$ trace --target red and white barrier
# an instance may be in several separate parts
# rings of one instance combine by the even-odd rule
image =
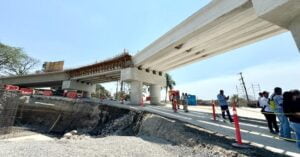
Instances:
[[[20,88],[20,90],[18,91],[20,91],[22,95],[32,95],[34,91],[33,89],[27,88]]]
[[[5,90],[10,91],[18,91],[19,90],[19,86],[9,85],[4,85]]]
[[[50,90],[45,90],[44,92],[43,90],[43,95],[46,96],[53,96],[53,92]]]
[[[236,108],[237,103],[238,102],[234,101],[232,106],[233,108],[233,114],[235,129],[236,143],[231,144],[235,147],[242,148],[248,148],[248,146],[243,144],[242,142],[242,138],[240,129],[239,120]]]

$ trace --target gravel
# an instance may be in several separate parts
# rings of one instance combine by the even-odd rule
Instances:
[[[173,146],[169,143],[165,141],[148,137],[142,138],[130,136],[110,136],[103,138],[92,138],[87,136],[82,138],[74,140],[63,139],[59,139],[52,141],[21,141],[15,142],[0,141],[0,156],[11,157],[48,157],[94,157],[98,156],[113,157],[119,156],[142,157],[163,157],[186,156],[199,156],[200,154],[197,155],[193,154],[192,148],[185,147],[181,146]]]

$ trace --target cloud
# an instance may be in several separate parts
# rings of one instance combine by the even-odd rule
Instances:
[[[299,73],[300,61],[298,60],[295,60],[288,62],[268,63],[256,66],[251,67],[241,70],[243,74],[249,94],[253,96],[252,84],[259,84],[261,89],[262,90],[266,90],[272,92],[274,88],[278,86],[283,88],[283,90],[298,89],[300,88],[300,71]],[[239,76],[237,71],[237,74],[233,75],[226,75],[214,78],[206,79],[188,83],[184,84],[179,84],[176,88],[181,91],[196,95],[200,99],[215,99],[217,94],[220,89],[225,89],[225,94],[230,95],[237,93],[236,85],[240,86]],[[258,92],[256,89],[254,93]]]

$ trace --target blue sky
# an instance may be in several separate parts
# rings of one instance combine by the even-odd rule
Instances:
[[[128,0],[124,1],[118,0],[105,1],[93,0],[82,1],[66,0],[49,0],[45,1],[35,0],[0,0],[0,17],[1,21],[0,28],[0,42],[14,46],[21,47],[31,56],[37,58],[42,61],[49,61],[64,60],[67,68],[88,64],[114,56],[121,52],[126,48],[133,54],[141,50],[173,27],[208,3],[210,0],[203,0],[199,1],[191,0],[180,1],[168,0]],[[178,84],[177,88],[206,99],[214,97],[219,88],[223,88],[228,94],[232,94],[236,91],[235,86],[238,82],[237,72],[244,72],[245,78],[249,87],[251,83],[260,83],[262,89],[271,90],[273,86],[281,86],[285,89],[300,88],[298,82],[300,79],[299,72],[294,67],[299,67],[300,56],[293,39],[290,33],[284,33],[275,37],[238,49],[223,54],[194,64],[185,66],[170,72]],[[288,78],[292,80],[281,82],[279,80],[285,80]],[[199,85],[191,89],[190,85]],[[206,92],[208,87],[211,92]],[[267,72],[269,76],[265,76]]]

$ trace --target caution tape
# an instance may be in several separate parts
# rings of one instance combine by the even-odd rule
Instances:
[[[300,140],[297,140],[295,139],[282,137],[278,135],[277,136],[273,135],[271,135],[271,137],[281,139],[292,142],[300,142]],[[277,114],[274,112],[268,112],[270,113],[266,112],[268,114]],[[215,116],[219,118],[221,119],[220,115]],[[234,125],[230,123],[229,123],[228,124],[232,126]],[[252,112],[258,113],[254,111],[249,111]],[[261,113],[266,113],[264,112],[263,112]],[[281,112],[280,114],[282,114]],[[289,114],[291,114],[290,112]]]
[[[282,115],[298,115],[297,113],[286,113],[282,112],[284,113],[279,112],[275,112],[271,111],[270,112],[266,111],[262,112],[261,113],[265,114],[269,114]],[[257,113],[259,112],[248,110],[247,111],[255,113]],[[300,116],[300,112],[299,112],[299,116]]]

